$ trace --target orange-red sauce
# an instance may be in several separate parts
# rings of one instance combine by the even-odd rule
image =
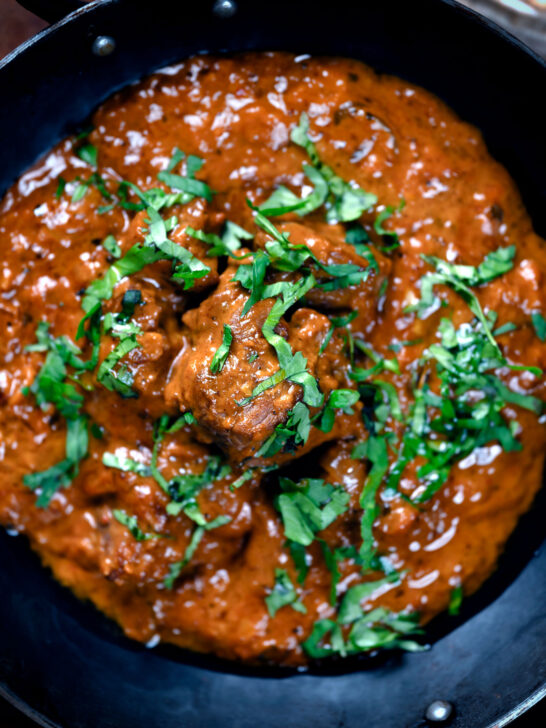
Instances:
[[[199,199],[172,210],[181,220],[171,237],[207,262],[212,272],[186,293],[169,279],[170,264],[159,262],[120,282],[108,307],[117,312],[124,290],[140,288],[144,302],[135,317],[143,330],[140,347],[126,357],[140,397],[126,400],[98,385],[86,394],[85,412],[105,431],[102,439],[90,438],[89,453],[72,485],[57,492],[48,508],[35,507],[36,495],[21,483],[24,476],[64,459],[65,425],[52,409],[40,410],[22,388],[31,385],[44,360],[44,353],[25,351],[42,319],[50,322],[52,335],[75,337],[84,289],[112,263],[99,241],[113,234],[124,251],[141,238],[144,215],[115,208],[101,215],[96,210],[105,202],[93,185],[79,202],[71,202],[72,181],[93,171],[75,153],[79,141],[64,139],[8,191],[0,210],[0,523],[25,535],[61,582],[117,620],[129,636],[141,641],[160,640],[232,658],[300,664],[306,659],[301,646],[316,620],[336,614],[329,602],[330,575],[317,542],[309,548],[310,570],[300,593],[306,615],[285,606],[270,618],[264,600],[274,584],[275,567],[295,576],[278,511],[274,508],[275,475],[255,475],[232,493],[229,486],[251,463],[262,440],[301,396],[301,387],[286,382],[263,395],[262,408],[251,423],[242,420],[234,402],[275,369],[269,345],[258,335],[271,303],[260,302],[245,332],[237,329],[232,358],[216,379],[202,369],[220,344],[225,311],[241,301],[241,290],[206,253],[208,246],[184,236],[185,225],[217,233],[226,218],[257,234],[245,197],[259,204],[281,183],[297,190],[303,185],[304,150],[290,142],[289,131],[305,110],[321,158],[341,176],[376,194],[381,205],[407,204],[385,224],[400,235],[401,248],[382,262],[380,277],[365,286],[344,291],[334,316],[356,307],[352,333],[388,358],[390,343],[418,339],[420,343],[399,350],[400,375],[385,374],[397,389],[403,409],[411,403],[410,366],[436,338],[439,319],[449,311],[456,325],[473,318],[463,300],[444,287],[437,291],[448,307],[422,320],[402,310],[419,296],[419,280],[430,268],[420,257],[423,253],[476,266],[497,247],[517,244],[513,270],[476,291],[483,308],[497,311],[499,324],[513,322],[518,328],[498,338],[504,354],[512,363],[546,367],[546,349],[531,325],[531,312],[546,311],[543,289],[546,266],[545,244],[535,235],[511,178],[488,154],[478,131],[461,121],[434,96],[397,78],[380,76],[358,62],[340,59],[310,59],[274,53],[220,59],[201,56],[157,73],[111,98],[96,111],[89,140],[98,150],[98,170],[112,190],[121,178],[149,190],[177,147],[206,161],[199,175],[216,193],[210,205]],[[492,571],[503,545],[540,486],[545,446],[545,429],[534,414],[510,406],[503,414],[520,422],[521,452],[505,452],[494,442],[454,466],[442,490],[416,510],[399,495],[389,502],[379,495],[380,513],[374,525],[375,546],[402,573],[401,582],[379,590],[363,606],[383,605],[393,610],[418,610],[424,622],[447,607],[453,589],[461,584],[466,595],[477,589]],[[186,427],[164,438],[158,465],[168,479],[178,472],[202,472],[210,452],[226,452],[233,472],[203,490],[197,499],[208,520],[225,513],[232,521],[207,533],[171,591],[163,585],[171,563],[181,560],[195,527],[186,515],[167,516],[168,499],[153,479],[103,466],[102,452],[118,452],[149,463],[156,418],[195,409],[202,428]],[[359,543],[359,495],[366,478],[366,462],[351,458],[352,448],[367,435],[358,413],[338,418],[330,435],[312,438],[304,450],[311,473],[348,490],[352,508],[319,535],[333,548]],[[329,327],[329,304],[316,295],[280,332],[305,353],[324,391],[350,385],[343,339],[336,334],[322,358],[317,351]],[[326,262],[337,262],[336,244],[343,245],[343,229],[325,226],[321,214],[300,220],[293,215],[276,223],[292,225],[292,239],[327,238]],[[544,378],[503,368],[499,375],[515,390],[543,397]],[[141,529],[168,537],[139,542],[111,514],[116,508],[137,517]],[[350,561],[341,563],[338,597],[363,577]],[[400,493],[409,497],[419,484],[411,466],[401,480]],[[253,369],[241,352],[254,342],[263,362],[262,370]],[[105,335],[100,354],[102,360],[116,343]],[[361,219],[374,241],[373,212]],[[69,183],[66,192],[55,198],[59,175]],[[287,474],[296,455],[279,457]],[[385,295],[378,293],[383,277],[389,280]],[[247,246],[260,246],[260,235]]]

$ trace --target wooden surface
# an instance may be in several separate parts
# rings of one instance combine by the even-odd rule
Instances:
[[[46,23],[37,18],[19,6],[15,0],[0,0],[0,58],[5,55],[26,39],[46,27]],[[6,703],[0,699],[0,728],[36,728],[35,724]],[[544,707],[538,706],[523,717],[517,724],[513,724],[515,728],[536,728],[540,726],[546,726],[546,703]],[[405,728],[402,726],[392,726],[391,728]],[[159,726],[150,726],[150,728],[159,728]],[[480,725],[474,728],[485,728]],[[123,725],[118,728],[127,728]]]

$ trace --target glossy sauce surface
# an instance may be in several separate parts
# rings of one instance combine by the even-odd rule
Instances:
[[[410,367],[437,338],[438,322],[448,309],[456,326],[473,319],[466,304],[445,286],[437,291],[447,306],[422,320],[403,309],[419,297],[419,281],[429,269],[421,254],[476,266],[497,247],[517,244],[513,270],[475,291],[484,309],[497,311],[499,325],[511,322],[518,327],[498,339],[509,362],[546,368],[546,348],[530,325],[532,312],[545,313],[546,248],[535,234],[508,173],[489,157],[480,135],[427,92],[350,60],[295,58],[283,53],[216,59],[203,56],[162,71],[116,95],[95,112],[90,140],[98,150],[98,170],[109,186],[126,179],[145,190],[155,186],[175,147],[206,161],[199,175],[216,193],[211,203],[198,198],[173,210],[180,222],[170,237],[207,262],[212,271],[186,293],[169,278],[170,265],[160,261],[118,284],[106,310],[118,311],[124,291],[139,288],[144,302],[134,316],[144,332],[127,359],[139,398],[126,400],[98,385],[86,394],[85,412],[104,432],[102,439],[90,438],[90,451],[72,485],[57,492],[47,509],[35,507],[36,496],[21,483],[24,475],[53,465],[64,458],[65,426],[50,408],[42,412],[22,390],[32,384],[45,355],[26,351],[41,320],[49,321],[52,335],[75,337],[84,289],[112,263],[100,242],[114,234],[124,252],[143,237],[144,214],[119,209],[97,214],[104,200],[93,185],[79,202],[70,201],[76,177],[88,177],[91,168],[75,154],[76,139],[63,141],[8,191],[0,210],[0,499],[0,522],[26,536],[59,580],[117,620],[129,636],[147,642],[165,641],[235,659],[300,664],[307,660],[301,646],[316,620],[336,615],[329,599],[331,577],[318,542],[309,546],[309,572],[300,593],[306,614],[284,607],[272,618],[263,599],[274,586],[276,567],[296,576],[275,502],[275,474],[264,473],[258,446],[301,397],[301,387],[284,381],[242,412],[235,402],[276,369],[269,345],[258,335],[272,303],[261,300],[248,320],[238,317],[246,297],[232,280],[238,261],[227,267],[206,255],[208,246],[183,234],[186,226],[218,233],[226,219],[255,232],[254,249],[263,244],[245,200],[262,203],[280,183],[298,191],[305,185],[303,150],[290,142],[290,130],[305,111],[321,158],[341,176],[376,194],[382,206],[406,203],[385,225],[400,236],[401,247],[390,256],[378,254],[380,272],[365,284],[328,297],[315,292],[289,318],[281,334],[305,355],[323,393],[351,385],[343,336],[337,332],[322,356],[317,353],[330,327],[329,316],[358,311],[350,330],[382,356],[392,357],[391,344],[418,340],[397,353],[401,374],[383,374],[396,388],[403,409],[413,401]],[[395,498],[377,497],[381,509],[374,525],[375,548],[402,574],[400,581],[376,590],[364,605],[419,612],[424,622],[446,608],[456,586],[469,595],[488,577],[520,514],[529,508],[542,479],[545,428],[532,412],[507,406],[503,416],[519,421],[522,451],[507,452],[493,442],[453,466],[443,489],[417,509],[406,501],[419,486],[414,466],[406,468]],[[155,419],[191,410],[199,421],[165,437],[157,463],[165,476],[203,472],[210,454],[224,453],[233,470],[201,491],[197,500],[207,520],[227,514],[231,522],[206,533],[172,590],[163,585],[171,564],[182,559],[195,527],[187,516],[166,514],[167,497],[152,478],[103,466],[105,451],[150,463]],[[314,433],[300,453],[276,456],[283,469],[341,484],[350,495],[350,508],[319,535],[332,549],[359,544],[360,493],[367,476],[367,462],[351,457],[353,447],[367,437],[358,406],[353,415],[339,415],[330,434]],[[276,222],[295,242],[304,241],[326,264],[349,262],[341,225],[327,226],[319,214],[300,220],[294,214]],[[514,390],[544,398],[544,378],[504,368],[498,375]],[[207,369],[227,321],[234,328],[235,347],[218,377]],[[139,542],[111,515],[114,508],[135,516],[142,530],[165,536]],[[363,579],[357,564],[342,561],[338,596]],[[229,487],[250,465],[257,466],[251,478],[233,492]],[[375,243],[372,213],[361,220]],[[59,175],[68,182],[66,193],[56,198]],[[104,336],[101,360],[115,344]]]

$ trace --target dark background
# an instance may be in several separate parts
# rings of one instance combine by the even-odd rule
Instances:
[[[0,58],[1,58],[26,39],[46,27],[45,23],[20,7],[15,0],[0,0]],[[35,728],[35,724],[20,713],[0,698],[0,728]],[[546,725],[546,701],[543,702],[526,713],[520,720],[513,724],[514,728],[541,728]],[[385,728],[403,728],[392,726],[385,726]],[[120,728],[130,728],[121,725]],[[154,725],[149,728],[159,728]],[[484,728],[482,725],[475,728]],[[472,5],[471,1],[466,3]]]

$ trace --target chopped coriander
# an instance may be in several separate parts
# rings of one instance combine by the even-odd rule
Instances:
[[[38,406],[45,408],[51,403],[65,419],[67,424],[65,451],[65,459],[48,469],[24,476],[23,483],[32,490],[41,490],[35,505],[39,507],[47,507],[55,493],[61,488],[68,487],[79,471],[79,463],[87,456],[88,446],[88,417],[82,413],[83,397],[67,379],[72,377],[77,383],[78,379],[69,374],[68,367],[73,368],[78,375],[95,367],[95,353],[89,361],[84,361],[79,357],[80,349],[66,336],[55,338],[49,334],[49,324],[41,321],[36,330],[37,343],[26,347],[27,352],[47,352],[45,361],[28,391],[34,395]]]
[[[147,476],[151,475],[151,470],[150,466],[131,458],[114,453],[108,452],[104,452],[102,458],[102,462],[105,466],[117,469],[126,472],[133,472],[142,476]]]
[[[171,158],[166,168],[166,172],[172,172],[185,157],[185,153],[177,147],[175,147],[172,154]]]
[[[168,574],[164,580],[164,584],[167,589],[171,590],[183,570],[191,560],[205,532],[224,525],[230,521],[230,517],[221,515],[216,518],[212,521],[196,527],[193,533],[190,541],[184,553],[183,559],[170,565]]]
[[[230,485],[230,490],[234,490],[240,488],[244,483],[253,478],[255,472],[255,468],[249,468],[238,478]]]
[[[358,311],[353,311],[346,316],[340,317],[331,317],[331,327],[324,338],[324,339],[319,350],[319,355],[323,353],[327,347],[329,343],[336,328],[344,328],[348,326],[358,315]]]
[[[103,248],[111,255],[115,258],[119,259],[122,253],[121,249],[114,236],[113,235],[109,235],[103,240],[102,244]]]
[[[188,564],[191,560],[206,530],[201,526],[195,528],[189,543],[185,550],[183,559],[177,562],[170,564],[168,574],[164,580],[164,584],[167,589],[172,590],[176,581],[180,575],[182,571]]]
[[[461,325],[457,330],[449,319],[442,319],[439,329],[440,343],[433,344],[423,353],[421,364],[425,371],[433,371],[439,381],[439,392],[431,392],[425,377],[423,386],[414,390],[414,403],[406,420],[400,448],[396,460],[389,470],[386,486],[388,492],[395,492],[405,467],[418,455],[425,461],[416,471],[421,486],[412,497],[413,502],[420,503],[429,499],[443,486],[454,463],[466,457],[477,448],[485,446],[492,442],[498,442],[505,451],[515,451],[522,448],[516,437],[517,423],[506,421],[501,412],[510,403],[539,414],[543,411],[543,403],[535,397],[512,391],[494,374],[494,370],[505,366],[504,358],[490,341],[479,321]]]
[[[347,229],[345,240],[347,243],[353,246],[358,254],[367,261],[371,271],[379,273],[379,266],[373,253],[368,244],[370,241],[369,235],[361,224],[356,223]]]
[[[395,213],[403,209],[406,201],[402,200],[397,208],[390,206],[386,206],[377,216],[374,222],[374,230],[376,234],[381,236],[384,242],[383,252],[389,252],[400,246],[399,238],[396,232],[384,228],[383,223]]]
[[[250,239],[254,236],[232,222],[227,221],[222,237],[212,233],[205,233],[189,226],[185,228],[185,233],[190,236],[212,246],[206,255],[211,256],[225,255],[239,260],[253,255],[249,254],[239,256],[234,253],[241,247],[241,241]]]
[[[79,182],[75,188],[70,202],[75,203],[81,201],[88,191],[89,185],[85,183]]]
[[[274,618],[278,610],[285,606],[289,605],[296,611],[302,613],[306,613],[306,608],[300,600],[287,572],[283,569],[275,568],[275,584],[269,595],[265,597],[267,608],[270,616]]]
[[[135,398],[139,396],[132,388],[133,380],[133,376],[126,365],[117,366],[123,357],[134,349],[140,347],[134,334],[132,334],[122,339],[108,356],[104,359],[99,368],[97,374],[97,380],[110,391],[118,392],[124,398]]]
[[[344,596],[339,609],[338,620],[339,624],[348,624],[353,622],[362,616],[361,602],[366,599],[372,597],[375,592],[385,586],[399,582],[400,578],[397,572],[386,576],[380,580],[358,584],[348,589]]]
[[[296,448],[304,444],[308,439],[311,425],[309,409],[303,402],[299,402],[288,412],[287,421],[276,426],[275,430],[265,442],[256,454],[257,457],[272,457],[282,450],[288,452],[294,452]]]
[[[332,523],[336,518],[347,510],[350,495],[340,486],[327,484],[321,479],[306,479],[297,483],[287,478],[280,478],[279,482],[283,492],[277,497],[275,504],[281,515],[283,521],[285,536],[289,540],[305,546],[309,545],[314,539],[316,534]]]
[[[222,462],[219,456],[209,456],[205,470],[201,473],[181,473],[173,477],[167,484],[166,491],[171,498],[171,502],[167,506],[167,514],[176,515],[182,511],[199,525],[205,526],[207,522],[200,512],[196,499],[199,492],[215,481],[226,477],[231,471],[230,466]]]
[[[190,200],[196,197],[202,197],[208,201],[212,201],[213,192],[206,183],[189,176],[185,177],[171,173],[172,172],[162,171],[157,174],[158,179],[166,184],[173,189],[183,192],[190,197]]]
[[[265,286],[264,282],[266,271],[270,261],[268,255],[259,249],[253,256],[253,260],[251,265],[243,265],[239,266],[233,280],[240,282],[243,287],[251,291],[251,295],[246,302],[241,312],[241,317],[244,317],[252,307],[252,306],[264,297],[264,290]]]
[[[436,272],[425,274],[421,280],[421,298],[419,302],[406,308],[405,312],[416,312],[421,319],[432,308],[439,303],[439,299],[434,295],[434,285],[444,284],[448,286],[463,298],[476,318],[480,321],[486,334],[493,346],[498,347],[491,332],[489,324],[478,300],[471,288],[488,282],[502,275],[512,269],[516,250],[514,244],[504,248],[500,248],[486,255],[484,259],[477,267],[451,263],[432,256],[422,255],[423,260],[435,267]]]
[[[546,320],[540,312],[532,312],[532,321],[536,335],[542,342],[546,341]]]
[[[325,202],[329,193],[329,187],[326,180],[319,170],[309,165],[303,164],[303,170],[315,188],[307,197],[301,199],[290,190],[283,186],[277,188],[269,198],[259,208],[262,213],[268,217],[274,217],[294,212],[300,216],[306,215],[322,206]]]
[[[451,593],[450,598],[448,609],[448,613],[453,616],[457,616],[460,612],[461,607],[463,598],[463,590],[462,585],[457,585],[459,586],[454,587]]]
[[[413,339],[415,340],[400,341],[394,342],[390,344],[387,348],[395,353],[399,353],[403,347],[412,346],[422,343],[424,339]]]
[[[79,158],[87,164],[93,167],[97,167],[97,162],[98,152],[97,148],[92,144],[88,143],[81,146],[76,150],[76,153]]]
[[[418,613],[394,613],[387,609],[380,607],[365,613],[360,610],[360,616],[352,623],[346,639],[341,624],[329,619],[323,619],[316,622],[310,636],[302,645],[306,653],[313,658],[322,658],[337,654],[343,656],[380,649],[401,649],[412,652],[425,650],[423,646],[407,637],[422,634],[423,630],[418,625]],[[329,642],[325,642],[325,638],[330,635]]]
[[[323,163],[320,159],[315,145],[309,135],[309,121],[306,114],[302,113],[299,124],[291,129],[291,141],[305,149],[313,166],[318,174],[313,181],[316,188],[319,175],[328,187],[328,198],[326,202],[327,212],[325,217],[329,223],[348,222],[359,219],[362,214],[376,204],[377,200],[376,195],[365,191],[355,184],[348,183],[334,173],[332,168]],[[308,169],[306,173],[310,177]]]
[[[315,427],[324,432],[330,432],[334,424],[336,410],[340,410],[347,415],[353,414],[352,406],[357,403],[360,397],[358,391],[347,389],[338,389],[330,392],[328,399],[324,408],[315,416],[314,421]]]
[[[294,541],[287,541],[285,546],[288,546],[297,574],[297,580],[299,584],[303,584],[306,578],[309,569],[308,556],[306,552],[305,546]]]
[[[387,441],[385,436],[371,435],[365,444],[365,456],[372,465],[360,496],[360,505],[363,511],[361,522],[361,530],[362,544],[359,552],[362,563],[363,569],[369,568],[374,555],[373,524],[379,513],[379,507],[376,501],[376,496],[379,488],[388,469],[389,463],[387,448]]]
[[[153,533],[146,533],[141,530],[138,524],[136,516],[129,516],[124,510],[114,509],[112,513],[115,519],[129,530],[130,534],[138,541],[142,542],[154,539],[161,538],[163,534]]]
[[[222,343],[215,353],[211,361],[210,370],[212,374],[216,374],[221,371],[227,359],[233,338],[232,330],[228,325],[224,324],[223,329],[223,334]]]
[[[517,327],[514,323],[509,322],[497,328],[493,332],[493,336],[497,337],[507,333],[509,333],[517,329]]]
[[[66,185],[67,184],[65,179],[61,176],[59,176],[58,179],[58,184],[55,195],[56,199],[59,200],[62,196],[64,192]]]

